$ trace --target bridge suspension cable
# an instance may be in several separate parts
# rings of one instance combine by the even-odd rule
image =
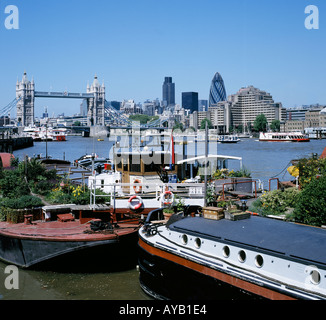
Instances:
[[[8,114],[12,109],[16,107],[17,103],[17,102],[21,100],[21,96],[19,99],[16,99],[16,98],[5,107],[1,109],[0,110],[0,117],[2,117],[8,115]]]
[[[120,111],[111,106],[109,102],[105,100],[105,111],[106,115],[110,118],[116,123],[122,124],[127,126],[130,127],[150,128],[161,127],[162,123],[161,119],[156,119],[152,120],[146,124],[142,124],[138,125],[133,121],[129,120],[129,118],[124,114]]]

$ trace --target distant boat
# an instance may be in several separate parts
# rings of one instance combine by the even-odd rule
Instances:
[[[247,133],[242,133],[237,136],[240,138],[252,138],[253,136],[251,134]]]
[[[309,142],[310,140],[309,138],[300,132],[282,133],[269,132],[265,133],[261,132],[260,134],[259,141],[278,142]]]
[[[223,143],[236,143],[240,141],[241,140],[237,137],[239,136],[233,135],[225,135],[221,136],[218,136],[218,142]]]
[[[66,133],[66,129],[60,128],[62,129],[56,129],[51,127],[45,128],[47,127],[40,127],[30,126],[24,128],[23,134],[29,137],[32,137],[34,141],[66,141],[67,134]]]

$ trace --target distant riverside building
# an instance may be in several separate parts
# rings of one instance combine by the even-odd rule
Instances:
[[[227,101],[222,101],[218,103],[209,107],[208,109],[210,113],[210,119],[212,124],[214,128],[218,130],[218,133],[229,133],[229,131],[231,123],[231,102]]]
[[[163,97],[162,102],[163,100],[163,106],[168,107],[166,106],[171,106],[175,105],[175,83],[172,83],[172,77],[165,77],[165,81],[164,81],[162,89],[163,93]]]
[[[305,128],[311,128],[326,127],[326,107],[321,107],[317,108],[313,108],[309,110],[305,113],[305,125],[304,123]]]
[[[201,111],[208,111],[208,100],[198,100],[198,109],[199,113]]]
[[[151,101],[150,100],[146,100],[143,104],[142,109],[143,107],[143,113],[149,116],[154,116],[156,115],[156,111],[160,104],[158,99]]]
[[[129,115],[136,114],[142,114],[143,112],[142,108],[140,105],[136,104],[134,100],[124,100],[121,105],[120,110],[121,112]]]
[[[232,103],[231,108],[231,114],[232,118],[231,121],[233,126],[243,125],[245,126],[249,123],[253,124],[257,116],[261,114],[265,115],[269,125],[271,124],[273,120],[278,120],[284,122],[286,118],[286,109],[282,107],[282,103],[275,103],[270,93],[268,93],[252,86],[245,88],[241,88],[237,93],[229,96],[228,101]]]
[[[305,120],[305,116],[306,112],[310,109],[307,107],[300,106],[302,107],[294,108],[288,108],[286,111],[287,117],[286,115],[286,119],[287,121],[291,121],[298,120],[303,121]]]
[[[227,99],[227,97],[224,83],[223,79],[219,73],[217,72],[212,80],[209,96],[209,106],[215,105],[216,104],[221,101],[226,101]]]
[[[304,131],[304,127],[305,121],[303,120],[287,120],[285,123],[284,130],[280,130],[282,131],[287,132],[302,132]]]
[[[198,112],[198,92],[183,92],[182,95],[182,108],[191,110],[190,111],[190,113],[193,113],[194,111]]]

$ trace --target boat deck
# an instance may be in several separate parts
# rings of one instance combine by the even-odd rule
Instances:
[[[261,217],[253,216],[247,219],[236,221],[232,221],[225,219],[216,221],[197,217],[193,218],[186,218],[169,225],[170,230],[189,234],[193,234],[202,237],[215,238],[221,241],[236,243],[241,246],[251,247],[257,250],[262,250],[290,258],[297,259],[302,259],[310,263],[318,264],[326,267],[326,257],[325,253],[326,239],[326,230],[321,228],[313,227]]]
[[[0,235],[10,237],[33,240],[66,241],[97,241],[117,238],[124,235],[137,231],[139,226],[138,221],[134,220],[126,221],[122,221],[118,223],[119,227],[112,230],[92,231],[90,227],[90,221],[82,224],[79,220],[63,222],[59,221],[52,221],[46,222],[39,220],[41,221],[33,221],[32,224],[24,224],[26,223],[15,224],[4,222],[0,222]]]

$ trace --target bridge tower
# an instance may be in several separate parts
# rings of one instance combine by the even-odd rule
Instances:
[[[25,71],[21,82],[17,80],[16,87],[16,100],[21,99],[17,103],[17,119],[23,127],[24,126],[34,125],[34,113],[35,91],[35,87],[34,80],[29,81],[27,77],[26,71]]]
[[[105,124],[105,87],[104,82],[101,86],[98,80],[96,75],[95,75],[93,83],[91,86],[87,85],[87,93],[93,94],[95,98],[88,98],[87,101],[87,120],[88,126],[92,126],[95,125],[100,126],[104,126]]]

